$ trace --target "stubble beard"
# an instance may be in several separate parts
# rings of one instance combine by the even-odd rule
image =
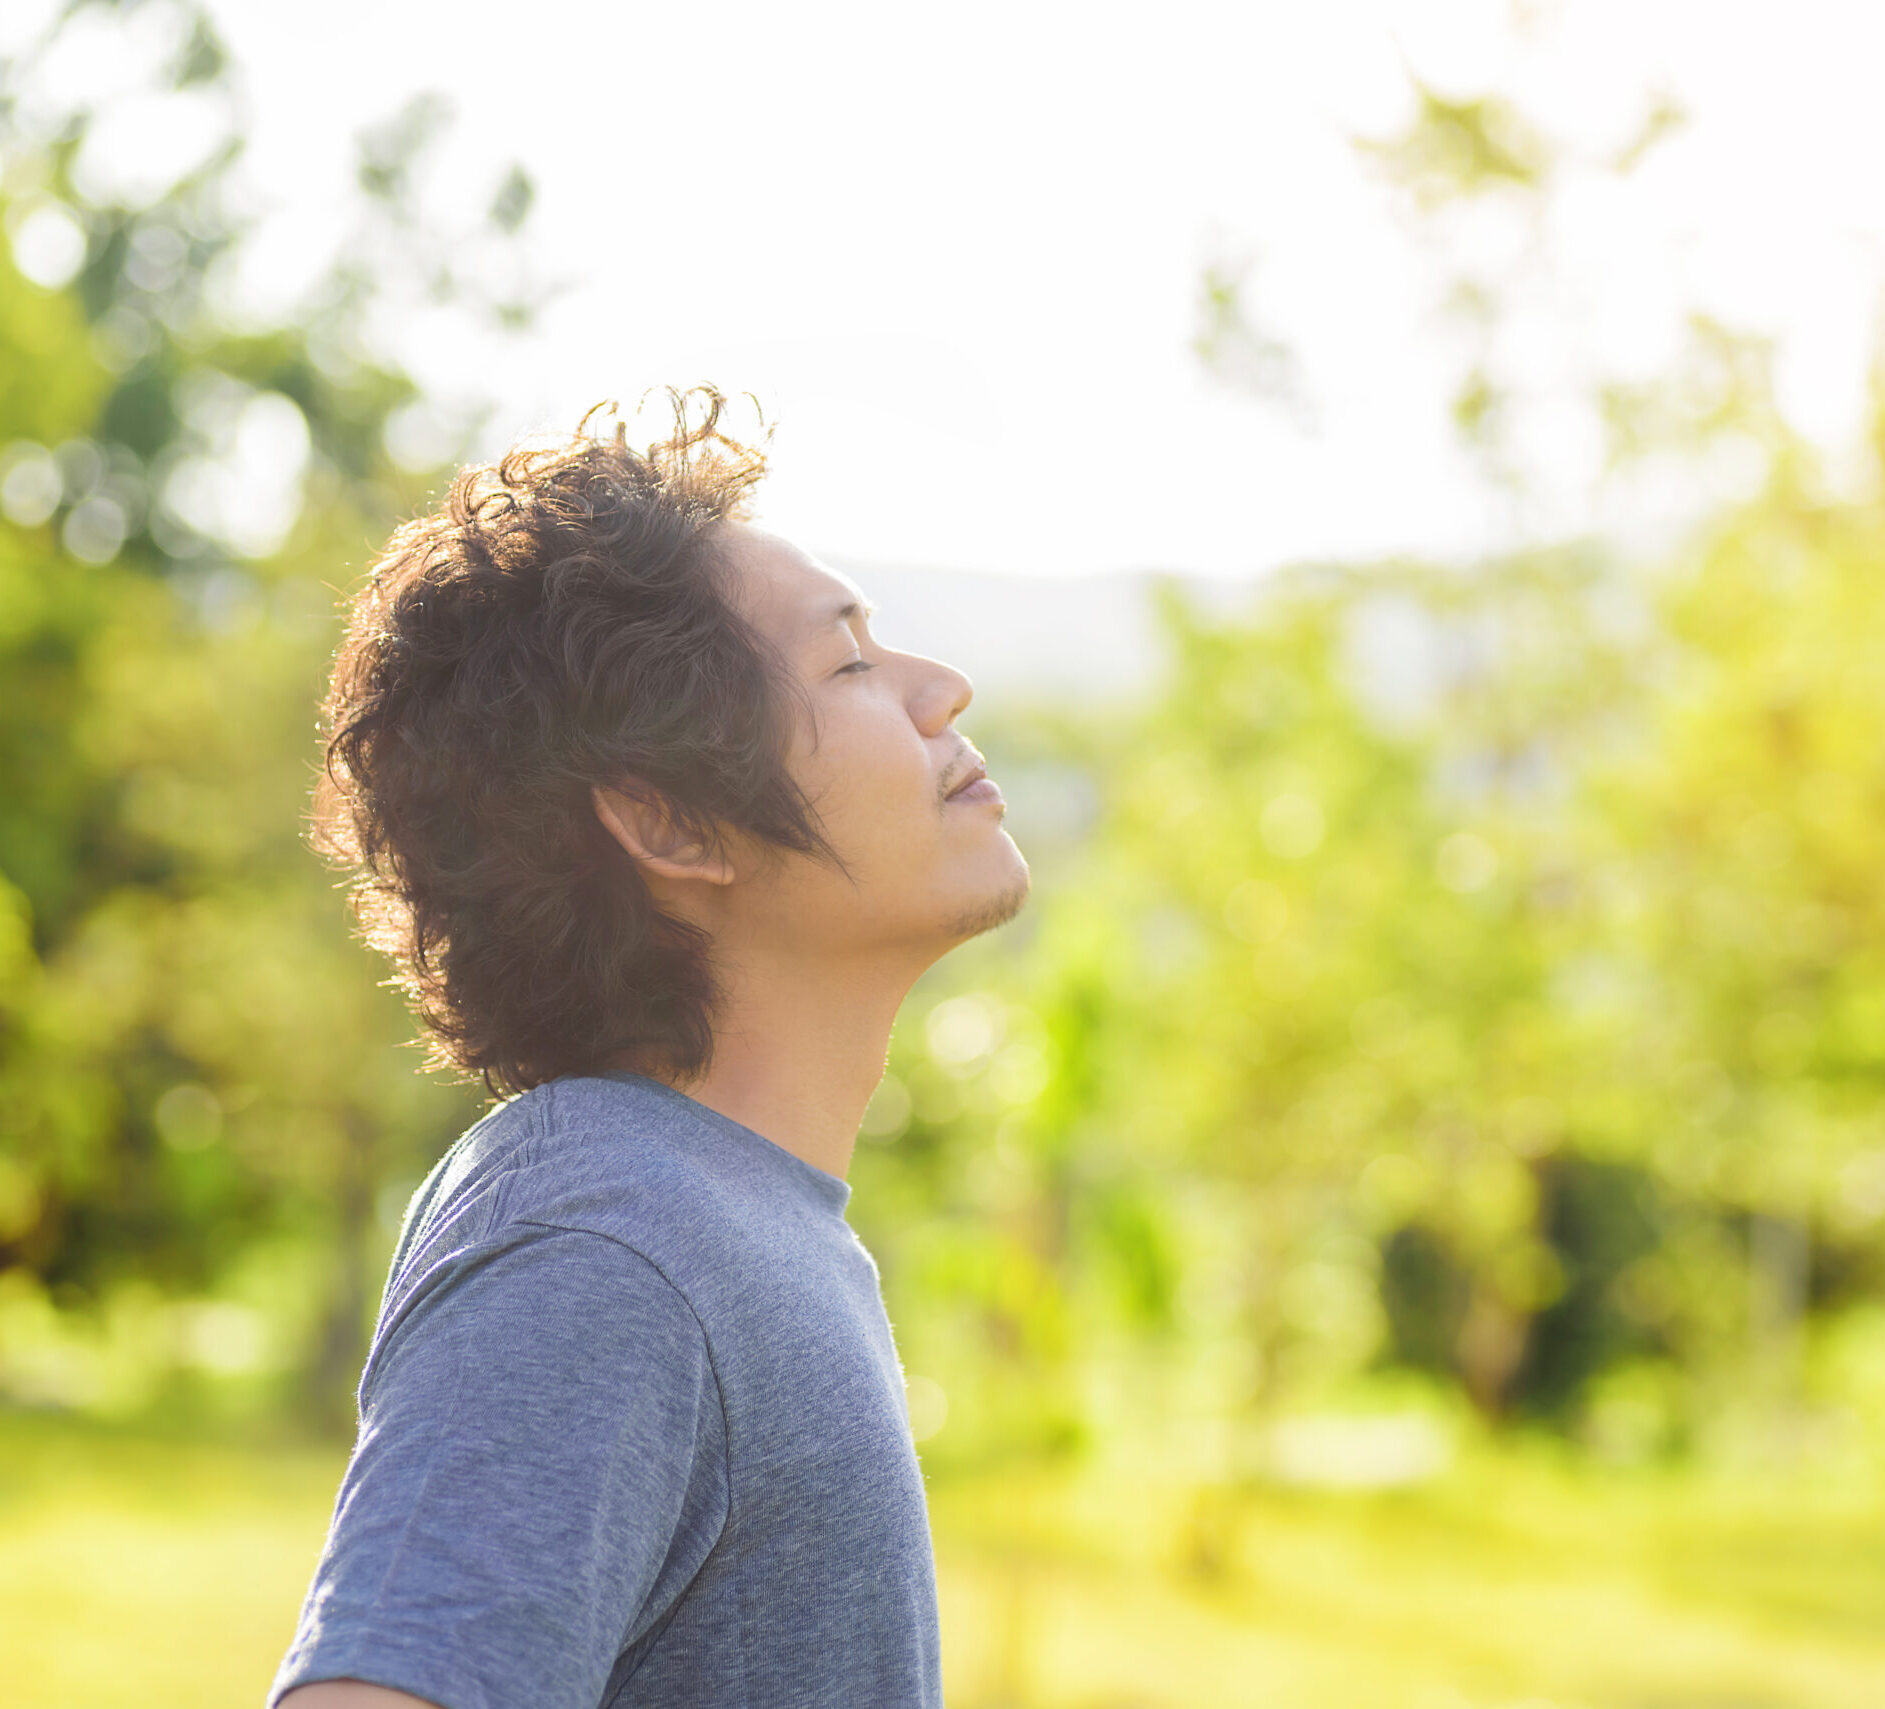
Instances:
[[[949,935],[953,941],[960,942],[984,934],[1010,922],[1021,910],[1029,896],[1031,880],[1025,871],[1013,885],[994,896],[982,899],[964,911],[950,926]]]

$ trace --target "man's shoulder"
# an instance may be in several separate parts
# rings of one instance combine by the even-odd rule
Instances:
[[[503,1104],[465,1133],[414,1197],[389,1280],[389,1307],[513,1249],[549,1240],[580,1265],[586,1243],[601,1240],[629,1250],[681,1294],[704,1323],[742,1321],[786,1295],[829,1293],[829,1276],[869,1265],[841,1212],[847,1189],[754,1133],[664,1085],[638,1076],[553,1079]]]
[[[671,1107],[632,1082],[572,1076],[544,1083],[498,1106],[465,1132],[441,1161],[419,1195],[438,1211],[472,1197],[488,1202],[487,1225],[516,1221],[539,1221],[621,1237],[625,1228],[672,1213],[718,1188],[712,1157]]]
[[[673,1253],[713,1253],[723,1261],[764,1223],[762,1192],[749,1158],[687,1100],[643,1079],[583,1076],[548,1081],[498,1106],[459,1138],[415,1195],[402,1242],[402,1258],[474,1242],[493,1242],[524,1225],[592,1234],[629,1246],[663,1268]]]

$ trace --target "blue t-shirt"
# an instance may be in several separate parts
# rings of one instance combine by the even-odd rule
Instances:
[[[933,1559],[923,1489],[875,1265],[844,1218],[849,1185],[660,1083],[624,1074],[554,1080],[498,1108],[457,1143],[413,1199],[360,1387],[360,1432],[297,1633],[269,1697],[316,1680],[349,1677],[389,1686],[453,1709],[901,1709],[942,1703]]]

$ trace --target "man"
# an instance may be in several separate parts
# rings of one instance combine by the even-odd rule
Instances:
[[[316,813],[323,845],[356,865],[367,933],[396,957],[441,1056],[515,1096],[466,1133],[414,1197],[360,1388],[361,1429],[301,1622],[270,1699],[295,1709],[546,1709],[930,1705],[941,1702],[933,1567],[923,1494],[874,1265],[845,1222],[847,1166],[901,1000],[925,966],[1020,909],[1029,880],[979,756],[955,727],[972,687],[956,669],[878,643],[858,587],[747,518],[763,456],[721,432],[719,393],[676,395],[674,435],[644,452],[588,436],[463,475],[441,511],[397,531],[355,604],[328,698],[328,775]]]

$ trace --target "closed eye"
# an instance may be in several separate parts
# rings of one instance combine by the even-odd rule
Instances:
[[[835,674],[861,673],[876,668],[875,664],[870,661],[860,659],[851,662],[839,669]]]

